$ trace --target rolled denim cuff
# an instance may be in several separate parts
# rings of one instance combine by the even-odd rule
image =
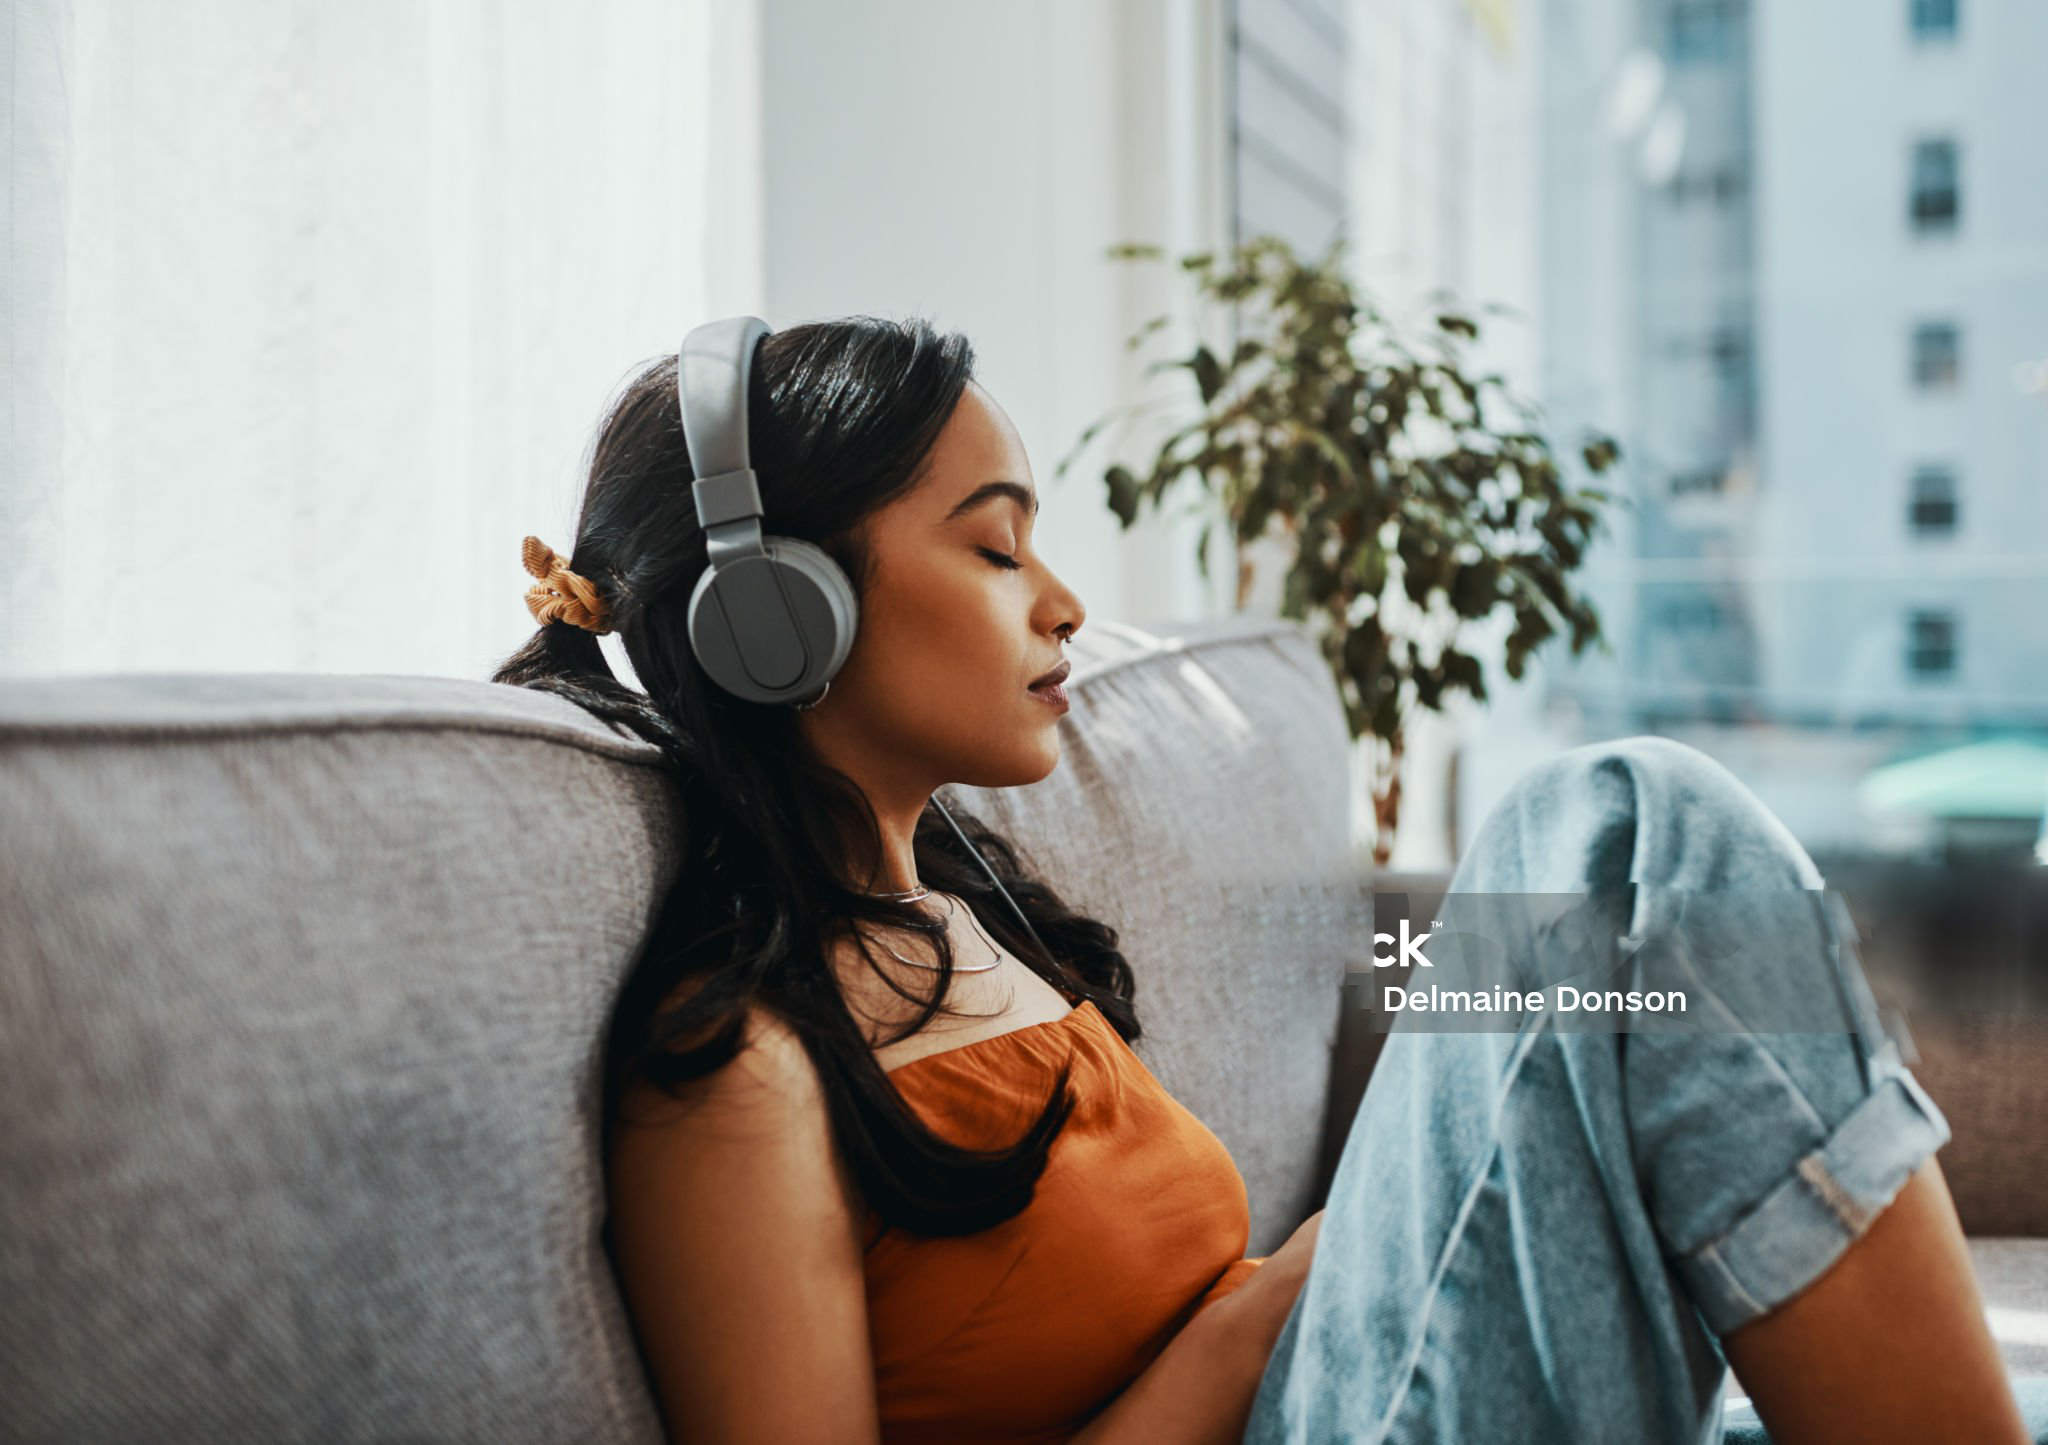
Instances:
[[[1918,1167],[1950,1139],[1950,1125],[1936,1104],[1888,1046],[1881,1056],[1893,1065],[1879,1075],[1870,1093],[1836,1126],[1824,1144],[1800,1159],[1793,1171],[1740,1218],[1728,1232],[1675,1260],[1678,1269],[1709,1328],[1722,1337],[1794,1296],[1823,1274],[1891,1201]]]

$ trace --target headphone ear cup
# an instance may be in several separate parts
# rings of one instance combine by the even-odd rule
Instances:
[[[841,566],[816,544],[794,538],[774,536],[764,539],[764,545],[782,565],[801,574],[814,590],[823,610],[821,616],[830,619],[806,628],[806,641],[823,660],[818,677],[805,681],[806,697],[811,687],[819,687],[836,675],[849,655],[858,627],[858,603],[854,587]]]
[[[818,546],[796,538],[764,536],[762,556],[742,558],[702,573],[690,599],[687,622],[691,644],[705,673],[724,690],[747,701],[779,704],[809,699],[834,677],[849,654],[858,623],[858,605],[853,586],[841,567]]]

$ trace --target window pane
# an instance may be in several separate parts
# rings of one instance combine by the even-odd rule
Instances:
[[[1911,29],[1916,38],[1924,39],[1949,37],[1955,34],[1957,26],[1957,0],[1910,0]]]
[[[1912,374],[1915,385],[1924,390],[1950,389],[1958,385],[1960,369],[1960,343],[1957,328],[1950,323],[1925,323],[1916,327],[1913,337]]]
[[[1954,476],[1944,468],[1922,468],[1912,476],[1908,518],[1912,529],[1919,533],[1939,533],[1952,532],[1958,523]]]
[[[1743,7],[1737,0],[1671,0],[1667,16],[1667,56],[1676,63],[1724,61],[1733,57],[1737,50],[1735,34]]]
[[[1956,662],[1955,618],[1946,612],[1923,612],[1911,613],[1909,620],[1908,668],[1913,674],[1932,675],[1948,674],[1954,671]]]
[[[1953,230],[1959,213],[1958,155],[1955,143],[1945,138],[1917,141],[1912,152],[1909,207],[1911,222],[1917,231]]]

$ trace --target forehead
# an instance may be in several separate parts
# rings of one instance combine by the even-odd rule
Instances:
[[[944,525],[991,513],[1019,516],[1036,515],[1038,498],[1021,438],[1005,413],[978,385],[970,384],[935,444],[928,460],[926,478],[916,493],[916,512],[929,524]]]

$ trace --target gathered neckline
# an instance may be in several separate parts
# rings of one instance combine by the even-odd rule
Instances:
[[[1014,1039],[1021,1035],[1034,1034],[1076,1022],[1084,1010],[1093,1010],[1100,1016],[1092,999],[1085,999],[1057,1018],[1041,1021],[916,1057],[884,1072],[891,1080],[916,1066]]]

